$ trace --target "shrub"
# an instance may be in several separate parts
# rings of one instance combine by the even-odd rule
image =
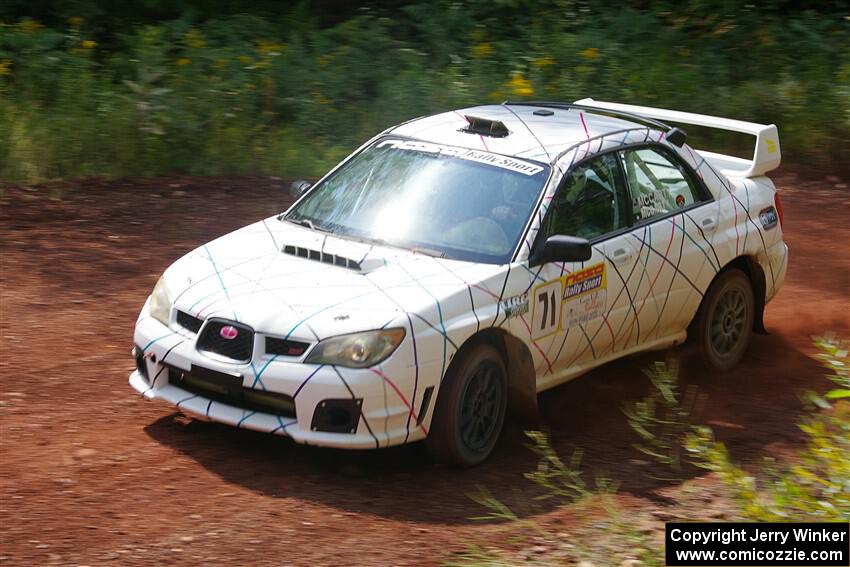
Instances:
[[[837,400],[823,412],[811,415],[799,425],[807,440],[805,448],[789,460],[789,464],[781,465],[767,458],[757,476],[732,463],[725,445],[716,441],[710,428],[700,426],[685,438],[685,445],[696,465],[719,474],[746,518],[757,521],[850,521],[850,417],[850,401],[847,401],[848,371],[847,342],[829,337],[815,340],[815,345],[822,351],[815,357],[833,373],[827,376],[841,387],[826,393],[826,398]]]
[[[643,440],[639,448],[663,465],[683,464],[682,450],[686,450],[693,464],[716,474],[736,504],[740,515],[751,521],[850,521],[850,404],[843,392],[848,384],[848,342],[827,336],[814,342],[821,352],[816,356],[832,374],[828,376],[840,386],[826,396],[835,402],[825,411],[809,415],[799,426],[808,438],[805,447],[782,464],[768,458],[754,474],[732,462],[725,446],[716,440],[710,427],[691,425],[693,411],[682,407],[684,398],[696,399],[695,394],[682,397],[678,392],[678,365],[658,362],[646,370],[654,388],[645,399],[625,404],[626,415]],[[663,564],[663,559],[635,513],[625,511],[612,496],[617,490],[616,483],[604,477],[598,477],[595,489],[588,486],[581,469],[581,449],[576,450],[567,463],[561,459],[545,432],[526,432],[532,443],[529,447],[541,457],[537,469],[524,476],[545,490],[540,498],[558,498],[569,504],[593,502],[602,506],[601,522],[594,523],[594,537],[571,539],[566,553],[557,544],[558,537],[531,519],[521,518],[484,487],[470,497],[490,511],[477,519],[506,521],[517,528],[511,531],[515,542],[530,539],[548,544],[547,555],[538,555],[518,561],[500,548],[471,545],[448,564],[465,565],[559,564],[589,559],[606,564],[620,562],[619,556],[629,554],[649,566]],[[665,417],[658,418],[659,409]]]
[[[825,398],[831,400],[838,400],[850,398],[850,350],[847,340],[841,340],[833,336],[826,336],[815,339],[815,345],[821,352],[815,356],[831,373],[826,376],[839,387],[826,392]]]
[[[665,106],[779,124],[786,161],[836,168],[850,163],[850,79],[850,35],[840,13],[790,10],[780,0],[756,9],[742,2],[687,2],[684,6],[657,4],[628,8],[601,0],[578,3],[564,0],[456,3],[447,0],[435,3],[407,2],[399,10],[353,9],[325,28],[300,5],[259,10],[263,15],[211,15],[196,21],[189,16],[163,21],[120,13],[111,31],[78,15],[49,27],[29,18],[0,25],[0,180],[22,181],[100,174],[118,176],[170,173],[217,174],[243,172],[317,176],[364,139],[403,119],[467,104],[529,98],[571,100],[586,96]],[[740,151],[734,140],[710,134],[702,141]]]
[[[693,417],[697,405],[700,400],[695,387],[689,387],[683,395],[679,391],[678,377],[679,369],[678,362],[672,360],[668,362],[657,362],[643,372],[649,377],[652,388],[650,392],[644,399],[625,403],[622,408],[630,426],[640,437],[641,441],[635,444],[635,448],[671,470],[674,475],[679,475],[682,471],[682,438],[692,429]]]

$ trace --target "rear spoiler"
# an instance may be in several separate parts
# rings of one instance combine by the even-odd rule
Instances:
[[[696,151],[711,164],[728,176],[748,178],[761,176],[778,167],[781,160],[781,154],[777,128],[774,124],[766,125],[718,117],[671,110],[608,102],[596,101],[590,98],[575,101],[576,105],[624,113],[677,123],[694,125],[749,134],[756,137],[755,149],[751,160],[700,150]]]

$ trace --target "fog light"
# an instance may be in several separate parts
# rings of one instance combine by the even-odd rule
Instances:
[[[360,418],[362,403],[362,399],[329,399],[321,401],[316,407],[312,420],[311,427],[313,431],[336,433],[356,433]]]
[[[148,374],[147,365],[145,360],[143,351],[138,346],[134,346],[132,353],[134,357],[137,370],[142,376],[148,382]]]

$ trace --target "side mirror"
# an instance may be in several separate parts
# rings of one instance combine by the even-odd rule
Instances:
[[[303,180],[297,180],[291,183],[290,190],[290,195],[296,200],[302,196],[311,186],[310,182]]]
[[[572,236],[560,235],[549,236],[542,249],[535,259],[535,264],[540,264],[550,262],[580,262],[589,260],[592,255],[592,247],[587,239]]]
[[[665,136],[668,141],[672,144],[680,148],[683,146],[687,138],[687,134],[682,130],[678,128],[673,128],[667,132]]]

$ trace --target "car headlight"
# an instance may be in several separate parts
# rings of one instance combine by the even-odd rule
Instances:
[[[160,277],[151,294],[149,309],[150,315],[155,319],[166,325],[169,324],[171,302],[171,298],[169,294],[163,277]]]
[[[319,342],[305,359],[305,363],[325,364],[342,366],[354,368],[364,368],[372,366],[381,362],[391,355],[401,343],[405,336],[405,330],[401,328],[362,332],[328,338]]]

